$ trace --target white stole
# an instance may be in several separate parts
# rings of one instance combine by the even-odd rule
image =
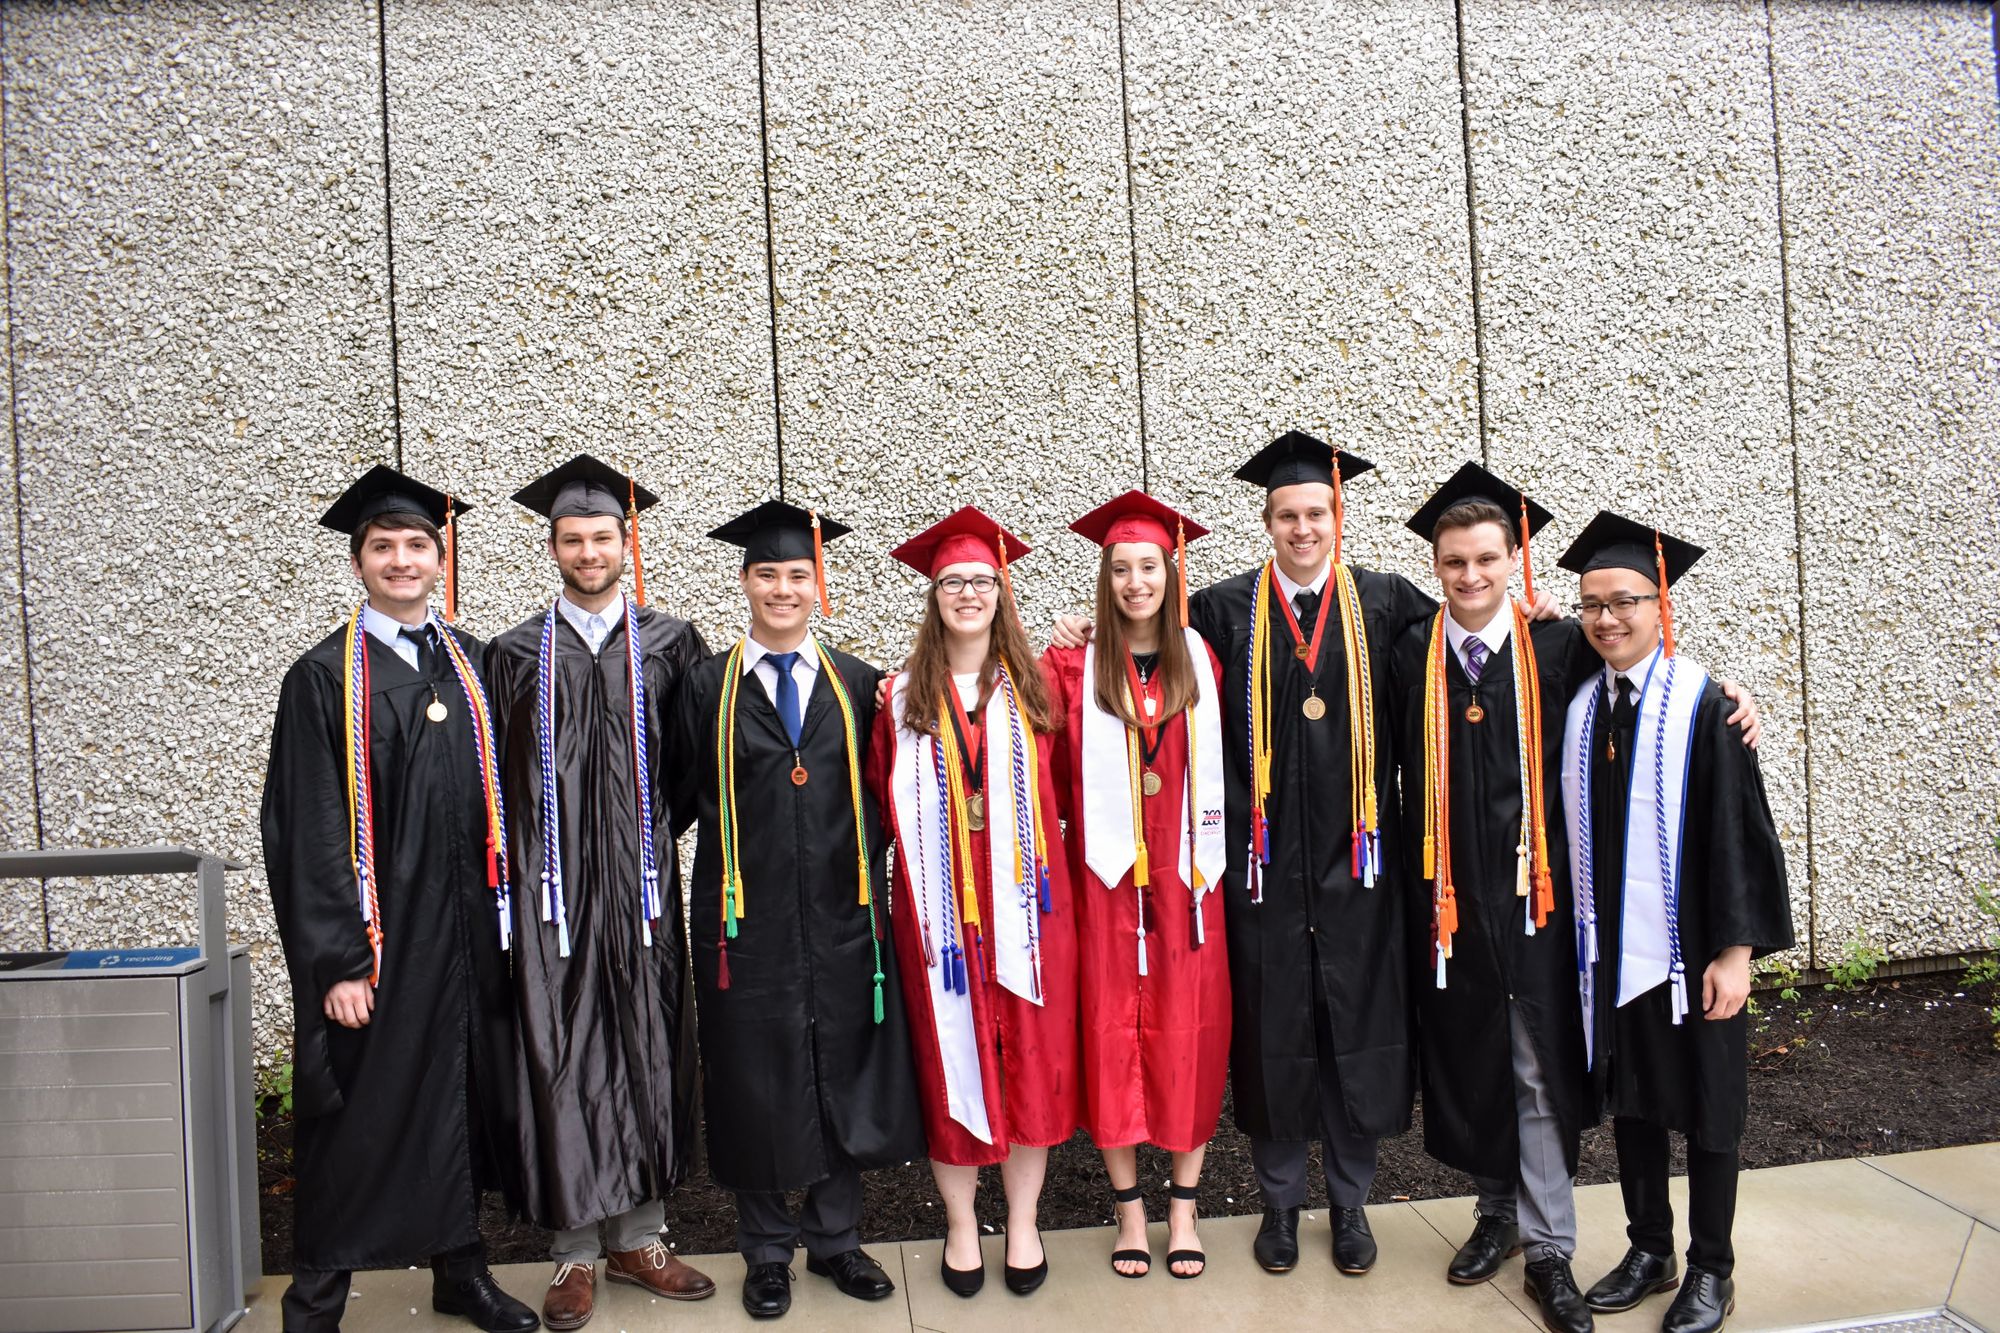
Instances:
[[[897,856],[918,904],[913,919],[917,929],[926,932],[926,977],[930,995],[933,1035],[937,1045],[950,1117],[980,1141],[991,1144],[992,1134],[985,1101],[970,993],[960,994],[946,984],[945,956],[959,942],[946,922],[957,923],[957,889],[951,873],[946,801],[937,781],[937,738],[915,734],[902,725],[908,674],[897,675],[888,707],[897,721],[892,777]]]
[[[1136,834],[1125,721],[1099,707],[1094,686],[1096,644],[1086,645],[1082,669],[1082,725],[1080,766],[1083,791],[1083,823],[1085,864],[1107,888],[1115,888],[1135,863]],[[1226,846],[1223,822],[1224,788],[1220,706],[1207,665],[1207,648],[1196,630],[1182,630],[1195,669],[1196,695],[1189,717],[1192,772],[1185,776],[1178,806],[1177,838],[1179,878],[1198,897],[1219,887],[1226,867]],[[1189,778],[1193,783],[1198,825],[1192,840],[1186,828]],[[1205,885],[1197,891],[1191,869],[1198,865]]]
[[[1677,1025],[1689,1010],[1677,918],[1686,789],[1695,714],[1709,678],[1704,668],[1682,655],[1667,658],[1656,648],[1646,670],[1637,703],[1626,808],[1617,1007],[1621,1007],[1665,981],[1673,983],[1672,1018]],[[1566,719],[1562,781],[1574,892],[1578,906],[1580,987],[1588,1063],[1594,1063],[1593,1005],[1597,948],[1593,888],[1590,794],[1591,733],[1600,700],[1609,699],[1615,690],[1615,674],[1607,667],[1602,677],[1582,687],[1570,703]]]

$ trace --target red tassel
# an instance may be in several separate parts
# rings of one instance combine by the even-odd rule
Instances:
[[[457,608],[455,532],[455,507],[453,498],[449,493],[446,497],[446,513],[443,533],[444,595],[444,617],[447,622],[455,622]]]
[[[822,616],[831,617],[833,613],[830,603],[824,569],[823,546],[820,523],[816,511],[811,512],[811,522],[815,579]]]
[[[497,852],[489,838],[487,845],[487,854],[488,888],[497,889],[500,883]]]
[[[1675,637],[1674,620],[1661,535],[1656,528],[1655,535],[1656,569],[1658,581],[1659,604],[1661,612],[1664,652],[1668,658],[1675,654]]]
[[[717,978],[717,985],[719,990],[726,990],[730,989],[731,982],[726,939],[722,939],[719,943],[719,960]]]
[[[633,555],[634,589],[634,601],[641,606],[645,605],[646,597],[638,511],[636,504],[636,482],[628,476],[628,526]]]

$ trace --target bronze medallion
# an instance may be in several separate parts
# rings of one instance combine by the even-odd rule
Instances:
[[[1302,712],[1307,719],[1317,721],[1324,717],[1327,710],[1325,701],[1314,693],[1308,697],[1302,704]]]
[[[1145,795],[1150,797],[1158,794],[1162,788],[1162,779],[1157,772],[1147,771],[1143,774],[1142,783],[1142,790]]]
[[[1295,646],[1294,653],[1295,657],[1302,661],[1306,660],[1310,654],[1309,644],[1300,643]]]
[[[966,799],[967,823],[970,830],[974,832],[983,831],[985,827],[985,803],[983,793],[976,791],[969,794]]]
[[[804,786],[808,780],[808,771],[801,765],[796,765],[789,775],[794,786]]]
[[[1485,711],[1481,705],[1475,702],[1467,706],[1464,715],[1468,722],[1476,724],[1482,722],[1485,716]]]

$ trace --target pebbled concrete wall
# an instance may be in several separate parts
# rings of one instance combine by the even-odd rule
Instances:
[[[1680,599],[1690,651],[1756,687],[1768,712],[1765,770],[1790,850],[1804,961],[1831,962],[1857,929],[1909,957],[1973,947],[1968,883],[1993,876],[1996,637],[1978,579],[1993,556],[1999,127],[1990,6],[1775,0],[1412,0],[1218,7],[1154,0],[976,5],[767,0],[704,3],[13,3],[1,11],[8,439],[24,506],[0,485],[0,833],[11,845],[183,841],[255,857],[257,801],[278,675],[354,595],[341,544],[310,521],[365,464],[391,459],[466,496],[464,618],[494,633],[554,587],[537,524],[505,499],[528,475],[582,447],[637,467],[668,501],[642,525],[651,592],[723,642],[741,628],[731,554],[701,534],[778,487],[861,528],[830,552],[838,611],[827,636],[881,661],[901,656],[920,586],[885,551],[965,499],[984,505],[1039,548],[1020,578],[1032,634],[1088,598],[1094,553],[1063,526],[1085,508],[1142,481],[1220,529],[1193,554],[1196,579],[1220,578],[1258,557],[1257,495],[1227,474],[1276,429],[1301,424],[1378,461],[1349,494],[1352,558],[1426,577],[1401,518],[1463,458],[1483,457],[1559,511],[1540,561],[1551,589],[1573,598],[1552,557],[1601,502],[1658,517],[1713,550]],[[53,884],[0,884],[0,948],[142,942],[193,933],[185,886]],[[283,1040],[281,966],[256,870],[233,886],[232,925],[258,952],[260,1047]]]

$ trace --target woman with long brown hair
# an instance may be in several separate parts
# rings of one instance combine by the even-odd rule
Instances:
[[[868,771],[896,840],[892,926],[933,1173],[944,1202],[948,1231],[940,1268],[947,1287],[965,1297],[979,1291],[984,1276],[974,1204],[979,1166],[999,1164],[1008,1207],[1005,1280],[1020,1295],[1042,1286],[1048,1270],[1036,1220],[1048,1149],[1074,1133],[1078,1112],[1076,944],[1049,752],[1057,720],[1013,600],[1008,566],[1029,548],[970,505],[892,552],[931,580],[915,645],[877,718]]]
[[[1069,822],[1069,845],[1078,911],[1084,1123],[1102,1152],[1119,1210],[1113,1271],[1136,1279],[1151,1270],[1142,1187],[1137,1182],[1136,1144],[1150,1141],[1173,1154],[1168,1212],[1168,1270],[1177,1279],[1198,1276],[1206,1267],[1197,1237],[1195,1200],[1205,1149],[1220,1116],[1232,1022],[1220,887],[1225,863],[1219,663],[1186,622],[1185,543],[1207,530],[1142,492],[1132,490],[1078,520],[1071,529],[1103,546],[1096,591],[1095,642],[1081,648],[1051,647],[1042,661],[1063,726],[1055,758]]]

